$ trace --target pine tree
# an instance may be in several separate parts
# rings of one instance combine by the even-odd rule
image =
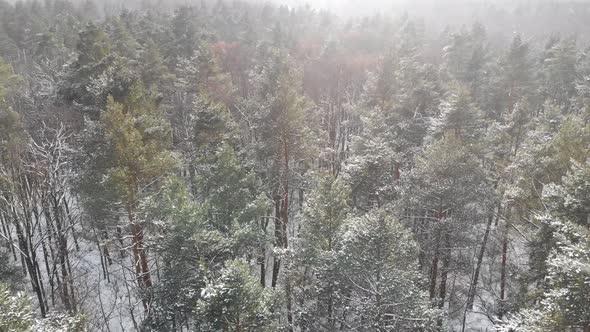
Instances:
[[[552,38],[547,43],[543,54],[541,60],[542,69],[540,73],[542,82],[541,93],[544,98],[549,100],[562,107],[566,112],[570,112],[569,107],[570,107],[571,99],[575,94],[576,64],[577,52],[575,39],[566,39]]]
[[[364,216],[352,219],[343,240],[342,249],[338,256],[342,283],[351,288],[348,306],[351,312],[340,326],[347,326],[351,330],[362,330],[366,328],[376,331],[389,331],[393,329],[400,331],[433,330],[436,312],[429,310],[427,294],[421,287],[422,281],[418,270],[417,247],[410,232],[383,211],[374,211]]]
[[[147,292],[152,285],[150,270],[145,244],[145,226],[149,224],[149,220],[141,220],[140,212],[142,201],[161,186],[162,181],[174,166],[175,162],[173,156],[168,150],[171,140],[169,124],[163,119],[159,110],[150,95],[146,94],[141,85],[136,85],[124,104],[117,103],[110,97],[107,103],[107,110],[102,114],[101,121],[104,127],[104,136],[110,148],[111,158],[111,163],[108,167],[106,175],[115,186],[117,196],[120,201],[130,227],[134,264],[138,285],[141,290]],[[149,299],[146,294],[143,298],[144,309],[149,310]]]
[[[416,167],[404,189],[404,192],[414,192],[414,195],[405,195],[401,201],[404,207],[410,211],[410,220],[419,235],[418,240],[427,256],[423,254],[420,258],[421,267],[430,267],[430,297],[436,307],[443,309],[447,300],[447,283],[451,267],[460,254],[453,251],[452,244],[465,236],[464,229],[476,226],[485,219],[485,213],[493,197],[493,190],[479,161],[469,145],[451,132],[427,147],[416,159]],[[430,264],[425,261],[428,257],[432,260]]]
[[[561,185],[553,184],[546,186],[543,193],[543,199],[545,203],[545,211],[540,211],[537,218],[545,228],[551,232],[551,244],[545,257],[546,276],[537,296],[530,299],[522,311],[511,316],[504,323],[504,330],[512,329],[514,331],[552,331],[563,330],[575,327],[580,327],[585,331],[590,329],[590,313],[587,309],[590,290],[588,283],[590,276],[590,248],[587,240],[590,235],[588,226],[587,199],[589,168],[587,163],[575,165],[572,170],[563,180]]]
[[[198,327],[200,331],[268,331],[273,330],[270,319],[272,315],[272,293],[267,289],[262,288],[256,279],[251,275],[247,264],[238,260],[229,262],[222,272],[220,277],[210,281],[202,291],[202,298],[197,305]]]
[[[342,249],[343,236],[350,208],[348,204],[350,197],[350,191],[340,179],[335,178],[331,175],[325,175],[319,179],[318,187],[311,193],[306,201],[303,212],[304,218],[298,248],[298,261],[305,267],[303,273],[291,272],[296,278],[306,280],[298,285],[299,291],[297,295],[301,319],[298,323],[304,328],[310,330],[335,330],[340,326],[339,321],[347,315],[345,307],[347,303],[345,299],[346,290],[342,286],[343,281],[339,273],[340,266],[337,261],[338,251]]]

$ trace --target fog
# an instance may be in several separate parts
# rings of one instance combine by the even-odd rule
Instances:
[[[295,10],[306,7],[318,11],[327,11],[344,19],[380,16],[398,17],[406,15],[419,22],[424,22],[425,31],[437,34],[444,29],[458,30],[465,26],[470,26],[476,22],[485,25],[491,40],[503,40],[517,32],[522,34],[527,40],[542,41],[547,35],[554,34],[577,37],[581,42],[589,39],[582,34],[590,28],[590,22],[584,18],[590,11],[590,1],[560,0],[363,0],[246,0],[250,2],[283,5]],[[94,0],[95,4],[101,9],[108,8],[153,9],[161,11],[165,8],[170,11],[181,6],[199,5],[203,3],[215,4],[224,1],[229,4],[235,0]],[[93,0],[77,0],[81,3]]]
[[[327,11],[340,17],[345,18],[381,15],[393,17],[407,15],[413,19],[424,22],[428,31],[439,31],[447,27],[458,30],[462,25],[470,26],[476,21],[490,28],[489,33],[507,35],[517,31],[532,39],[554,33],[570,36],[574,35],[579,36],[590,28],[590,23],[584,17],[590,10],[590,1],[580,0],[362,0],[244,0],[250,2],[283,5],[293,9],[307,7],[320,11]],[[142,9],[173,10],[181,6],[199,5],[203,3],[233,2],[235,0],[73,0],[81,4],[91,1],[103,12],[108,8],[112,8]],[[20,0],[6,0],[10,3],[15,3]]]
[[[584,15],[590,11],[590,1],[548,0],[399,0],[316,0],[312,1],[296,0],[275,0],[276,3],[289,5],[294,8],[307,5],[317,9],[326,10],[342,17],[385,15],[398,16],[407,15],[416,20],[423,20],[427,29],[431,31],[439,31],[447,27],[458,29],[465,25],[470,26],[475,22],[482,23],[492,35],[497,34],[508,35],[517,31],[533,39],[553,33],[571,36],[575,35],[584,39],[581,35],[590,28],[590,22],[584,19]]]

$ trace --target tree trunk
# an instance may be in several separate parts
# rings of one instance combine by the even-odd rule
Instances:
[[[102,246],[103,248],[103,254],[109,266],[112,265],[112,260],[108,247],[109,240],[108,236],[108,232],[105,230],[103,230],[102,233],[102,238],[105,242],[106,243]]]
[[[501,269],[500,292],[500,310],[498,316],[502,319],[504,312],[505,308],[506,294],[506,287],[507,265],[508,241],[508,221],[506,221],[505,227],[503,233],[502,249],[501,260]]]
[[[478,280],[480,272],[489,235],[492,223],[494,219],[494,215],[490,213],[482,241],[481,247],[478,256],[475,270],[468,294],[466,305],[466,310],[472,310],[475,296],[477,292],[477,288]],[[498,216],[500,213],[500,205],[499,204],[497,210]]]
[[[262,288],[265,288],[266,286],[266,270],[265,261],[265,257],[263,254],[260,259],[260,283]]]
[[[261,250],[261,254],[259,259],[260,267],[260,281],[262,288],[266,288],[266,246],[267,245],[263,244]],[[266,238],[268,224],[269,220],[269,217],[263,217],[261,221],[261,226],[262,230]],[[270,211],[268,211],[267,215],[270,215]]]
[[[289,218],[289,163],[290,159],[289,154],[289,146],[285,137],[284,152],[285,173],[284,176],[284,198],[283,203],[281,223],[283,240],[282,239],[283,248],[287,249],[288,245],[288,234],[287,230]]]
[[[273,195],[274,205],[274,249],[283,247],[282,243],[283,237],[281,234],[282,227],[280,219],[282,215],[280,210],[281,208],[281,189],[282,181],[280,171],[281,149],[282,147],[280,139],[278,139],[275,148],[274,167],[278,181],[278,184]],[[275,251],[273,254],[273,266],[271,284],[272,288],[276,288],[281,262]]]
[[[67,199],[64,199],[64,204],[65,212],[67,216],[70,228],[70,231],[75,245],[76,251],[80,250],[78,241],[76,233],[74,227],[74,223],[70,212],[68,202],[67,204]]]
[[[443,309],[446,296],[446,287],[451,256],[450,241],[450,237],[448,232],[445,232],[444,237],[445,237],[444,244],[444,253],[441,271],[441,279],[439,289],[438,309]]]
[[[61,272],[62,276],[62,281],[63,281],[61,289],[62,291],[62,299],[65,307],[68,312],[72,312],[73,311],[71,306],[69,293],[68,290],[69,277],[67,272],[66,265],[63,252],[60,252],[59,256]]]
[[[436,284],[438,272],[439,252],[439,248],[440,244],[439,241],[439,237],[437,234],[436,239],[436,245],[433,258],[432,265],[430,281],[430,299],[432,300],[435,298],[436,294]]]
[[[438,268],[440,253],[440,240],[441,235],[440,224],[443,218],[442,211],[442,207],[439,207],[437,212],[435,213],[436,223],[435,247],[434,255],[432,265],[430,285],[430,299],[433,300],[436,296],[436,285],[438,273]]]
[[[53,202],[54,218],[56,230],[57,234],[56,233],[57,248],[60,270],[62,278],[61,290],[62,300],[66,310],[72,314],[75,310],[72,304],[73,303],[69,289],[68,289],[71,283],[71,274],[68,268],[68,265],[66,260],[68,251],[66,234],[64,234],[64,221],[60,212],[59,203],[54,196]]]
[[[144,236],[142,227],[136,222],[135,217],[130,208],[128,210],[128,215],[131,225],[131,229],[133,242],[132,247],[137,281],[139,286],[142,291],[147,291],[152,285],[150,273],[144,246]],[[149,300],[144,293],[142,296],[142,303],[146,312],[149,310]]]
[[[442,310],[444,307],[447,290],[447,282],[451,256],[450,242],[450,238],[449,234],[447,230],[445,230],[444,239],[444,255],[442,259],[441,276],[439,288],[438,303],[438,308]],[[437,326],[441,327],[443,322],[441,317],[437,322]]]
[[[96,242],[99,253],[101,266],[103,274],[103,278],[106,279],[108,278],[107,273],[105,261],[104,256],[101,254],[100,254],[102,251],[99,241],[98,240],[98,238]]]
[[[45,242],[43,239],[44,236],[42,232],[42,228],[38,226],[38,232],[41,239],[41,246],[44,260],[44,264],[49,283],[50,287],[51,295],[51,302],[54,307],[55,305],[55,292],[54,277],[49,265],[49,256],[47,247]],[[40,223],[40,217],[36,206],[33,210],[33,214],[37,223]],[[49,239],[50,246],[51,248],[51,235],[47,238]],[[48,226],[46,230],[46,232],[49,232]]]
[[[120,258],[124,258],[125,256],[125,248],[123,239],[122,230],[120,226],[118,224],[116,227],[117,236],[119,243],[120,246],[119,253]]]
[[[291,296],[292,298],[291,282],[290,280],[286,280],[285,285],[285,290],[287,301],[286,305],[287,307],[287,314],[288,330],[289,332],[293,332],[293,322],[292,305],[292,301]]]
[[[40,291],[42,303],[40,303],[40,306],[44,306],[47,311],[48,305],[42,276],[41,271],[37,258],[36,247],[33,243],[34,235],[34,228],[38,225],[34,225],[32,220],[31,209],[27,207],[23,207],[23,219],[25,227],[24,231],[26,231],[25,240],[27,243],[27,249],[25,252],[28,257],[28,261],[31,265],[31,267],[34,272],[32,275],[30,270],[29,272],[31,277],[33,277],[36,279],[38,290]],[[25,194],[28,201],[31,197],[29,191]]]
[[[276,194],[274,198],[275,202],[275,210],[274,225],[275,239],[274,248],[281,248],[283,247],[282,243],[283,237],[281,233],[282,228],[280,218],[281,214],[280,209],[280,196]],[[278,276],[280,269],[281,259],[277,257],[275,252],[273,263],[273,267],[271,285],[272,288],[275,288],[277,284]]]
[[[286,136],[284,139],[284,161],[285,165],[284,182],[284,194],[281,223],[283,240],[282,238],[283,249],[288,249],[288,233],[289,211],[289,161],[290,163],[289,146],[287,138]],[[286,279],[285,289],[286,293],[287,307],[287,311],[288,331],[293,332],[292,302],[291,281]]]
[[[24,233],[19,221],[15,218],[14,223],[15,223],[19,245],[21,251],[27,268],[28,273],[30,277],[31,285],[37,297],[41,311],[41,315],[44,319],[46,316],[46,310],[45,303],[41,289],[39,283],[39,281],[36,269],[32,261],[29,249],[25,238]]]

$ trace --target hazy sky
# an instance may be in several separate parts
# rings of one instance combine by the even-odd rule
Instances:
[[[377,13],[396,16],[407,13],[411,18],[421,20],[425,23],[426,29],[438,33],[447,26],[455,29],[464,25],[468,26],[477,21],[484,24],[491,35],[503,35],[503,38],[517,31],[530,38],[543,38],[552,33],[560,33],[564,35],[576,35],[585,41],[589,40],[590,23],[585,20],[586,16],[577,14],[590,11],[590,0],[244,0],[242,1],[268,2],[298,7],[307,4],[316,9],[325,9],[342,17],[353,16],[370,16]],[[144,1],[148,1],[156,5],[160,3],[179,4],[200,4],[202,0],[92,0],[100,7],[107,1],[113,4],[119,4],[128,8],[132,8]],[[87,0],[71,0],[75,2],[82,2]],[[229,3],[235,0],[221,0]],[[12,3],[18,0],[7,0]]]

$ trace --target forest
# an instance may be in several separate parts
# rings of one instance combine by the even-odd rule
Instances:
[[[491,2],[449,0],[431,8],[436,18],[416,10],[337,14],[337,9],[246,0],[151,1],[35,0],[0,2],[0,332],[164,331],[405,332],[590,332],[590,7],[584,0]],[[460,8],[467,16],[450,15]]]

